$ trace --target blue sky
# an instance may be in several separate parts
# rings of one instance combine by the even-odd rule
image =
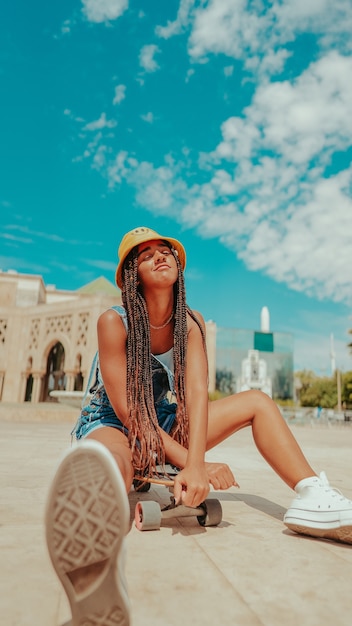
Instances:
[[[46,284],[55,284],[58,289],[76,289],[102,275],[113,282],[118,242],[126,231],[141,224],[182,240],[188,253],[186,280],[189,305],[220,326],[259,329],[261,307],[269,307],[272,330],[293,333],[295,340],[295,369],[313,369],[320,375],[331,374],[330,335],[334,336],[337,367],[352,370],[352,357],[347,350],[352,311],[351,268],[352,192],[352,6],[350,0],[203,0],[62,0],[58,2],[15,0],[1,7],[0,32],[0,212],[0,269],[42,275]]]

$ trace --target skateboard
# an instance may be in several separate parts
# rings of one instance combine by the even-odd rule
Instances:
[[[141,531],[154,530],[159,530],[163,520],[167,520],[184,517],[196,517],[199,524],[204,527],[211,526],[216,526],[220,524],[222,520],[222,508],[219,500],[212,498],[208,498],[197,507],[189,507],[182,504],[176,504],[173,493],[174,479],[178,472],[172,469],[170,473],[149,477],[137,476],[134,477],[133,484],[135,491],[142,493],[148,492],[152,484],[167,487],[171,495],[169,505],[162,507],[157,501],[140,501],[136,504],[134,517],[136,528]]]

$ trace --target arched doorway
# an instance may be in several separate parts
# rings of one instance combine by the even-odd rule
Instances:
[[[65,351],[61,342],[57,342],[51,349],[48,356],[47,363],[46,373],[43,381],[41,401],[47,402],[48,401],[58,401],[50,396],[50,392],[54,390],[65,390],[66,384],[66,380],[64,368],[65,362]]]
[[[25,397],[24,400],[26,402],[30,402],[32,398],[33,384],[33,377],[32,373],[33,361],[31,357],[28,360],[26,371],[28,372],[26,379]]]

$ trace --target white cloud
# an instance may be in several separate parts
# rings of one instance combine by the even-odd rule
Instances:
[[[126,86],[122,84],[115,86],[115,96],[114,94],[113,104],[119,104],[125,99],[126,95]]]
[[[116,262],[112,262],[103,260],[94,259],[87,257],[89,258],[84,259],[84,262],[89,266],[108,272],[114,273],[116,270]]]
[[[188,83],[191,77],[195,74],[195,70],[191,68],[188,70],[187,71],[185,81],[187,83]]]
[[[157,26],[155,30],[156,34],[160,37],[166,39],[170,38],[170,37],[181,33],[184,29],[190,22],[190,15],[191,11],[195,4],[195,0],[181,0],[177,15],[176,20],[172,22],[169,20],[166,26]]]
[[[349,52],[352,48],[350,34],[352,27],[352,14],[350,0],[337,0],[333,3],[328,0],[273,0],[270,8],[263,9],[263,3],[244,0],[210,0],[207,4],[195,10],[189,42],[189,52],[192,60],[199,60],[211,53],[221,53],[233,58],[242,59],[249,71],[259,71],[270,75],[281,71],[289,54],[285,46],[301,33],[308,32],[316,34],[322,49],[333,46],[342,52]]]
[[[61,33],[65,35],[66,34],[70,33],[72,28],[73,23],[72,20],[68,19],[66,19],[63,23],[62,27],[61,28]]]
[[[120,151],[115,157],[107,166],[106,172],[108,180],[109,187],[112,188],[117,184],[121,183],[122,180],[127,177],[134,167],[133,159],[129,158],[127,151]]]
[[[258,7],[254,5],[253,10],[247,10],[247,0],[238,0],[234,2],[230,0],[211,0],[205,8],[201,7],[196,11],[189,43],[191,56],[196,59],[210,53],[223,53],[230,57],[241,58],[246,49],[252,53],[258,49],[260,32],[265,30],[270,20],[270,12],[268,11],[262,15]]]
[[[331,53],[308,68],[294,83],[267,83],[259,87],[244,118],[230,118],[222,126],[223,140],[214,152],[214,159],[219,158],[226,169],[215,169],[211,183],[217,191],[216,219],[220,235],[221,224],[229,224],[228,207],[218,202],[226,196],[233,196],[236,202],[231,211],[237,226],[232,230],[223,228],[222,240],[230,247],[234,248],[250,269],[263,271],[276,280],[284,282],[294,289],[306,292],[317,297],[324,297],[339,301],[351,301],[352,296],[349,269],[352,263],[352,255],[348,240],[352,227],[352,168],[324,178],[323,172],[334,151],[342,151],[352,144],[352,123],[349,109],[352,95],[352,87],[348,78],[352,70],[352,59]],[[214,216],[209,215],[211,210],[204,207],[202,228],[205,232],[214,227]],[[234,163],[232,173],[228,162]]]
[[[352,251],[350,236],[352,229],[352,166],[344,165],[339,171],[329,168],[335,153],[342,153],[352,146],[352,80],[352,56],[348,56],[348,34],[352,27],[351,0],[336,0],[333,4],[327,0],[273,0],[269,9],[264,9],[260,0],[210,0],[196,9],[194,0],[182,0],[176,21],[157,28],[157,34],[165,39],[181,32],[191,25],[189,52],[192,60],[201,61],[211,53],[220,53],[241,60],[246,68],[256,74],[258,82],[250,103],[240,115],[230,117],[221,125],[221,140],[212,151],[199,157],[199,178],[192,165],[192,179],[188,176],[190,169],[187,153],[177,162],[167,157],[162,165],[139,161],[124,151],[114,154],[106,147],[101,131],[116,125],[114,120],[107,120],[105,114],[85,126],[85,131],[98,131],[87,146],[87,154],[92,160],[92,165],[106,176],[110,189],[125,180],[136,189],[137,202],[155,214],[173,217],[185,226],[195,228],[203,237],[217,237],[243,260],[249,269],[263,273],[295,290],[320,298],[352,303],[351,277]],[[290,53],[286,47],[297,35],[309,31],[316,34],[320,45],[319,55],[300,75],[289,80],[270,82],[270,76],[282,70]],[[140,52],[140,64],[145,71],[152,72],[159,68],[154,56],[161,51],[156,45],[145,45]],[[116,86],[114,104],[125,96],[124,85]],[[224,76],[231,76],[235,65],[225,63]],[[140,116],[149,123],[154,122],[153,113]],[[332,42],[335,48],[331,51],[324,50]],[[194,70],[187,73],[186,81]]]
[[[11,233],[0,233],[0,238],[4,239],[6,242],[15,243],[21,243],[21,244],[25,243],[32,244],[33,240],[28,238],[10,234]]]
[[[350,113],[350,104],[352,100],[352,82],[348,79],[352,71],[352,57],[344,57],[335,52],[331,52],[317,62],[310,65],[308,69],[292,84],[287,81],[264,84],[257,90],[251,106],[247,111],[247,124],[261,130],[261,146],[274,150],[289,162],[306,163],[324,150],[329,154],[335,149],[344,150],[352,141],[352,121]]]
[[[154,116],[152,112],[148,112],[147,114],[143,115],[141,115],[141,119],[146,122],[152,124],[154,121]]]
[[[227,77],[229,77],[233,75],[234,70],[234,66],[232,65],[224,67],[224,75]]]
[[[273,19],[277,21],[277,30],[282,32],[281,41],[289,41],[293,32],[309,32],[316,33],[320,39],[320,43],[323,48],[333,45],[341,50],[351,50],[351,42],[350,35],[352,27],[352,13],[350,0],[334,0],[333,4],[330,0],[311,0],[308,2],[305,0],[286,0],[283,2],[276,1],[273,5]]]
[[[145,71],[149,72],[153,72],[159,69],[159,64],[155,61],[154,57],[160,50],[157,45],[151,44],[150,45],[146,45],[141,49],[139,57],[139,61],[141,66]]]
[[[98,119],[92,121],[87,123],[83,120],[77,117],[75,121],[84,125],[80,134],[80,138],[85,141],[88,141],[82,154],[74,158],[72,162],[80,162],[84,159],[91,159],[92,168],[100,171],[106,166],[107,160],[111,150],[106,144],[106,140],[111,140],[114,136],[113,129],[117,126],[117,122],[113,119],[108,120],[104,111]]]
[[[315,297],[352,303],[351,277],[352,255],[350,236],[352,229],[352,166],[333,174],[324,174],[334,152],[343,150],[352,145],[352,120],[350,116],[352,59],[333,52],[313,64],[298,78],[291,82],[264,83],[259,86],[243,116],[229,118],[222,126],[222,140],[212,153],[202,156],[207,166],[208,181],[191,185],[186,184],[188,164],[167,159],[162,167],[156,167],[149,163],[140,163],[121,152],[108,171],[109,185],[113,186],[124,178],[136,188],[137,202],[154,213],[172,216],[186,226],[196,228],[203,237],[217,237],[243,260],[249,269],[261,272],[297,291],[302,291]]]
[[[79,244],[77,243],[82,243],[76,240],[71,240],[66,237],[62,237],[54,233],[50,233],[42,231],[37,231],[25,226],[14,224],[9,224],[5,227],[7,231],[19,232],[24,236],[18,235],[5,234],[4,237],[7,239],[24,243],[34,244],[36,239],[43,239],[52,243]]]
[[[332,47],[344,54],[352,51],[352,40],[350,36],[352,28],[351,0],[308,0],[273,0],[269,7],[264,7],[260,0],[211,0],[196,7],[195,0],[181,0],[176,19],[156,28],[156,34],[161,38],[167,39],[173,36],[183,33],[186,29],[190,30],[188,45],[190,60],[201,62],[211,54],[223,54],[229,57],[242,60],[248,71],[265,75],[273,75],[283,70],[287,58],[292,54],[286,47],[300,34],[308,32],[315,35],[322,51]]]
[[[88,123],[85,125],[83,130],[93,131],[108,128],[110,129],[115,127],[118,123],[114,120],[107,120],[106,115],[103,111],[99,119],[93,121]]]
[[[121,16],[128,7],[128,0],[82,0],[83,8],[82,10],[88,21],[99,23],[114,20]]]
[[[95,151],[94,152],[93,158],[92,165],[93,168],[99,171],[100,170],[105,166],[106,162],[106,156],[109,151],[109,149],[104,145],[99,145]],[[89,156],[91,155],[86,155]]]
[[[263,271],[277,281],[285,283],[293,289],[305,292],[318,298],[326,298],[337,301],[352,302],[350,269],[352,260],[351,248],[348,244],[352,230],[352,200],[344,192],[345,184],[352,188],[352,168],[328,179],[318,179],[310,188],[312,198],[309,202],[289,206],[286,211],[278,210],[272,214],[264,213],[256,223],[249,218],[245,225],[247,230],[241,242],[236,241],[236,248],[240,250],[239,255],[246,263],[249,269]],[[228,243],[234,243],[232,237],[228,237]]]

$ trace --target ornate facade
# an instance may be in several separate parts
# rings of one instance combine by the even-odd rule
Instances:
[[[75,292],[57,290],[50,286],[46,287],[40,276],[26,275],[13,272],[0,273],[0,400],[6,402],[39,402],[50,401],[50,390],[81,390],[88,374],[92,359],[97,348],[96,333],[96,325],[99,315],[108,307],[121,302],[119,291],[105,279],[99,279]]]

